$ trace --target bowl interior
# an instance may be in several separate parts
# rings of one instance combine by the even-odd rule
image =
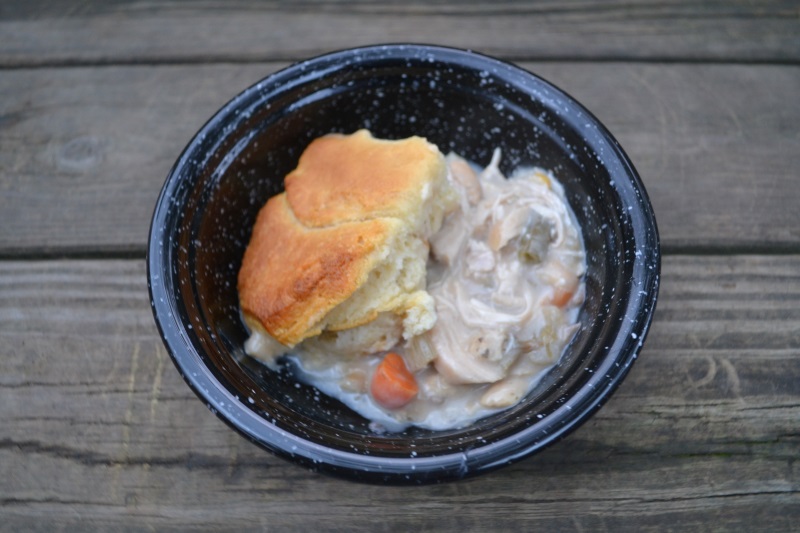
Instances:
[[[585,109],[548,83],[513,66],[477,54],[435,47],[396,46],[349,50],[297,64],[244,91],[210,120],[187,148],[171,172],[154,215],[148,266],[156,318],[171,354],[187,381],[226,421],[273,452],[329,471],[390,477],[408,474],[406,460],[416,460],[415,479],[460,477],[525,455],[563,435],[590,415],[616,386],[637,354],[650,321],[657,292],[659,263],[658,238],[651,209],[636,173],[613,138]],[[267,198],[281,191],[283,177],[294,168],[302,151],[314,138],[332,132],[349,132],[368,127],[376,137],[397,138],[419,135],[438,145],[442,152],[454,151],[480,165],[487,165],[495,147],[503,150],[501,169],[508,174],[517,167],[535,165],[552,170],[566,189],[568,199],[580,223],[587,251],[586,300],[580,314],[581,328],[558,364],[520,404],[459,430],[435,431],[413,428],[399,434],[377,434],[367,420],[310,387],[296,383],[289,371],[273,372],[243,354],[247,334],[240,317],[236,287],[237,274],[255,217]],[[456,457],[451,461],[429,461],[438,457]]]

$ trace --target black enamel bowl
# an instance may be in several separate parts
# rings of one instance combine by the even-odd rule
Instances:
[[[153,215],[148,253],[148,279],[155,320],[176,367],[196,394],[222,419],[252,441],[283,458],[323,472],[369,482],[418,483],[447,481],[486,472],[524,458],[565,436],[591,416],[621,382],[640,350],[652,317],[657,296],[660,265],[659,241],[653,211],[633,165],[604,126],[575,100],[546,81],[511,64],[471,52],[433,46],[391,45],[345,50],[295,64],[251,86],[223,107],[192,139],[168,175]],[[503,149],[501,170],[507,173],[519,166],[534,165],[552,170],[565,187],[567,197],[580,223],[587,251],[586,300],[580,312],[581,327],[559,362],[519,404],[459,430],[436,431],[414,428],[396,434],[377,434],[370,429],[369,421],[310,387],[297,383],[289,371],[273,372],[246,356],[242,348],[247,335],[238,310],[236,277],[256,214],[268,198],[282,190],[282,179],[296,164],[300,154],[313,138],[332,132],[350,132],[367,127],[379,138],[401,138],[420,134],[446,152],[454,151],[480,165],[487,164],[495,147]]]

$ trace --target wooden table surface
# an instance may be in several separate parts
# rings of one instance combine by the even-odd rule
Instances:
[[[0,5],[0,531],[340,530],[345,531],[800,531],[800,210],[800,6],[797,1],[723,2],[628,0],[569,2],[331,1],[275,2],[196,0],[183,2],[31,0]],[[353,45],[398,41],[434,43],[469,48],[508,59],[554,82],[586,105],[610,128],[636,164],[654,204],[663,242],[662,288],[655,319],[641,356],[616,394],[594,418],[556,446],[513,466],[467,481],[424,487],[368,486],[314,474],[273,456],[240,437],[209,412],[182,381],[164,349],[149,309],[144,260],[150,215],[167,171],[191,136],[215,110],[243,88],[294,60]]]

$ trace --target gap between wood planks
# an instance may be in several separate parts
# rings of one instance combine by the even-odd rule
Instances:
[[[117,248],[109,248],[102,250],[81,247],[47,248],[33,250],[25,248],[0,250],[0,261],[39,261],[62,260],[129,260],[146,259],[146,249],[136,246],[127,247],[123,246]],[[731,245],[721,244],[709,245],[675,244],[661,245],[662,256],[780,256],[800,254],[800,243],[787,242],[783,243],[772,243],[745,245],[741,244]]]
[[[29,70],[55,68],[94,68],[136,66],[147,66],[244,65],[281,62],[293,63],[303,61],[316,56],[334,52],[338,50],[319,49],[318,51],[300,55],[290,54],[271,54],[267,56],[250,56],[246,57],[222,55],[209,57],[185,57],[181,56],[153,58],[132,58],[128,59],[114,58],[85,60],[81,59],[45,60],[40,61],[28,60],[17,61],[0,59],[0,70]],[[503,54],[490,54],[494,57],[512,63],[530,62],[541,63],[624,63],[662,65],[727,65],[750,66],[800,66],[800,60],[779,58],[723,59],[711,56],[690,58],[666,56],[632,57],[614,55],[585,57],[579,56],[546,56]]]

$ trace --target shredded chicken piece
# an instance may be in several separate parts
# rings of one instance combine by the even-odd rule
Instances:
[[[470,205],[475,205],[483,198],[483,191],[478,176],[469,164],[463,159],[453,154],[448,154],[447,161],[453,182],[459,185]]]

